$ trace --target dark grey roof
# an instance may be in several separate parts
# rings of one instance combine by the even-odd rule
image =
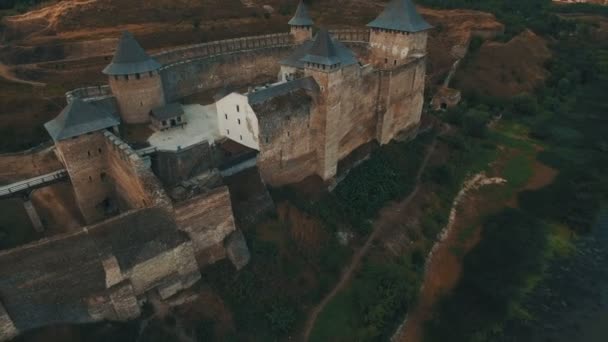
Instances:
[[[400,31],[409,32],[417,32],[427,30],[433,27],[425,21],[417,11],[415,6],[412,0],[391,0],[382,13],[374,20],[367,25],[368,27]]]
[[[343,66],[349,65],[357,63],[357,59],[352,51],[346,47],[339,41],[332,38],[326,29],[321,29],[317,34],[309,48],[299,62],[305,62],[326,65],[333,65],[340,64]]]
[[[296,26],[312,26],[313,22],[309,14],[308,7],[303,1],[304,0],[300,0],[300,2],[298,6],[294,16],[288,23],[289,25]]]
[[[121,37],[116,51],[112,61],[103,71],[104,74],[111,75],[127,75],[139,73],[143,73],[159,69],[161,65],[147,54],[129,31],[124,31]]]
[[[86,102],[76,97],[72,102],[68,104],[58,116],[44,125],[46,129],[54,141],[64,140],[76,136],[100,130],[119,125],[120,123],[119,119],[108,112],[95,105]]]
[[[151,112],[154,117],[160,120],[164,120],[176,117],[184,114],[184,111],[180,103],[171,103],[164,106],[155,108]]]
[[[251,105],[258,104],[274,98],[280,96],[287,94],[294,91],[302,89],[312,91],[319,88],[316,82],[313,77],[306,77],[291,81],[277,84],[257,91],[251,92],[247,94],[249,103]]]
[[[87,228],[88,230],[57,238],[39,241],[24,247],[0,252],[0,297],[5,308],[20,331],[31,329],[46,325],[64,323],[85,323],[93,320],[85,299],[95,296],[104,296],[106,289],[105,273],[102,262],[109,255],[115,255],[122,270],[126,272],[141,262],[171,250],[188,240],[186,234],[178,230],[174,221],[164,209],[150,208],[124,214]]]

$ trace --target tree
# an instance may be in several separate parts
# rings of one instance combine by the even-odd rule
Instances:
[[[478,109],[470,109],[465,115],[463,119],[463,126],[465,133],[469,135],[474,137],[481,138],[485,137],[487,130],[487,125],[490,118],[490,114],[482,110]]]

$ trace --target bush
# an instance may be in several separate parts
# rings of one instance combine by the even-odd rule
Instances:
[[[278,334],[284,334],[288,332],[292,329],[296,319],[296,312],[294,309],[283,304],[279,304],[275,303],[267,313],[266,317],[273,331]]]
[[[508,315],[510,303],[518,301],[521,297],[523,288],[529,276],[540,271],[542,267],[542,257],[547,240],[547,233],[541,222],[517,209],[507,209],[488,218],[484,224],[482,241],[465,257],[463,276],[451,296],[441,302],[436,318],[426,325],[427,334],[429,341],[489,341],[496,340],[494,333]]]
[[[529,116],[536,115],[539,110],[539,106],[537,101],[535,97],[530,94],[526,93],[522,94],[516,96],[513,100],[512,105],[512,110],[517,113],[523,115]]]
[[[478,138],[482,138],[486,136],[487,130],[487,125],[490,119],[490,114],[482,110],[476,109],[470,109],[465,115],[463,119],[463,128],[466,134]]]

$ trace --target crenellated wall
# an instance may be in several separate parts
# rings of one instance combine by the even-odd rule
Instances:
[[[353,42],[368,43],[370,40],[370,31],[367,29],[334,29],[329,31],[333,36],[335,38],[343,42]]]
[[[277,34],[263,35],[238,38],[204,43],[175,48],[152,55],[158,62],[166,66],[188,60],[227,54],[237,52],[267,48],[286,46],[290,46],[294,44],[293,37],[288,33],[279,33]]]
[[[280,70],[279,61],[287,57],[292,50],[290,45],[264,48],[215,55],[188,60],[166,66],[161,71],[166,102],[173,102],[195,93],[221,88],[228,85],[236,88],[275,80]]]
[[[109,131],[104,131],[107,154],[106,159],[109,181],[112,185],[112,190],[118,202],[119,207],[122,211],[153,206],[160,206],[169,209],[171,205],[170,201],[158,179],[141,158],[131,147]]]

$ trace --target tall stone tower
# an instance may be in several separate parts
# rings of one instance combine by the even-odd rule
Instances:
[[[425,21],[417,11],[415,6],[411,0],[391,0],[382,13],[374,20],[366,26],[371,27],[370,37],[371,63],[379,69],[391,69],[404,63],[410,58],[424,56],[426,53],[427,31],[433,27]]]
[[[312,32],[313,22],[310,17],[307,5],[301,0],[300,1],[294,16],[288,23],[290,26],[290,32],[293,37],[296,44],[301,44],[304,42],[312,39]]]
[[[105,129],[118,127],[119,123],[118,118],[96,106],[76,98],[54,119],[46,123],[45,127],[55,143],[57,155],[67,169],[75,194],[76,201],[87,224],[94,223],[103,219],[111,206],[110,196],[112,192],[112,185],[108,177],[106,157],[106,145],[103,133]]]
[[[121,117],[125,123],[132,124],[145,123],[149,122],[149,114],[152,109],[165,105],[165,99],[159,70],[161,65],[147,54],[130,32],[124,32],[120,40],[112,62],[103,71],[109,78],[110,87],[117,100]]]
[[[325,180],[330,179],[336,175],[339,156],[340,122],[342,115],[341,110],[342,84],[344,80],[343,74],[347,68],[358,68],[357,60],[353,53],[339,42],[332,39],[327,30],[321,29],[316,36],[309,49],[300,60],[304,66],[304,72],[306,76],[312,76],[320,87],[320,93],[311,120],[312,129],[316,133],[315,140],[318,144],[317,149],[319,164],[318,174]]]
[[[420,16],[411,0],[391,0],[382,13],[366,26],[371,27],[370,38],[370,61],[378,71],[379,79],[379,87],[377,103],[377,139],[380,144],[387,144],[399,134],[416,128],[420,121],[424,100],[424,85],[426,70],[426,55],[427,31],[433,27]]]

